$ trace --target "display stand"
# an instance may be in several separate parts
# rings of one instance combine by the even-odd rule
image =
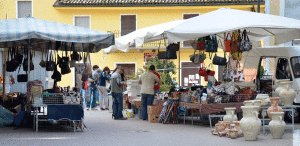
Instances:
[[[294,105],[292,106],[279,106],[282,108],[283,112],[287,111],[291,111],[292,113],[292,124],[287,124],[286,127],[292,127],[292,128],[294,132],[294,109],[299,108],[300,106]],[[265,128],[269,127],[269,125],[265,125],[265,121],[270,121],[270,119],[269,118],[265,118],[265,114],[267,111],[269,107],[270,106],[263,106],[261,107],[262,111],[262,120],[261,118],[263,125],[263,133],[265,133]]]
[[[75,122],[79,122],[82,121],[83,115],[83,110],[81,105],[79,104],[72,104],[66,105],[63,103],[62,94],[60,93],[45,93],[42,95],[43,103],[35,103],[31,105],[34,109],[33,113],[34,119],[34,124],[33,128],[35,128],[37,133],[38,131],[38,123],[41,121],[45,121],[56,120],[60,121],[65,120],[71,121],[74,125],[74,132],[76,132],[76,128],[77,126]],[[45,115],[39,115],[38,108],[39,107],[47,108],[47,114]],[[83,122],[79,127],[83,130]],[[44,97],[44,95],[50,96],[48,98]],[[41,118],[39,117],[44,116]]]

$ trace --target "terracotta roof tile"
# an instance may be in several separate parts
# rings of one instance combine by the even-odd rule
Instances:
[[[168,5],[172,6],[181,5],[226,5],[248,4],[252,5],[257,3],[257,0],[57,0],[54,5],[55,6],[105,6],[155,6],[164,6]],[[262,5],[263,3],[264,5],[265,0],[260,0]]]

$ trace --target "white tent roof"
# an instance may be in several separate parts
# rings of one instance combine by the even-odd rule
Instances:
[[[152,26],[140,29],[137,30],[128,34],[115,39],[115,45],[113,45],[105,49],[104,50],[104,54],[111,53],[120,50],[124,52],[128,52],[129,50],[129,46],[133,45],[134,43],[136,47],[137,47],[141,46],[143,43],[160,40],[163,39],[162,33],[163,35],[164,31],[182,23],[186,21],[187,20],[176,20],[174,21],[173,21],[165,23]]]
[[[267,36],[275,36],[275,43],[279,44],[290,41],[297,38],[300,38],[300,20],[278,16],[266,14],[251,12],[247,11],[237,10],[226,8],[222,8],[215,11],[188,19],[187,21],[179,25],[175,26],[170,29],[166,31],[166,33],[169,43],[189,40],[193,40],[197,38],[202,37],[209,35],[216,34],[224,34],[224,32],[230,32],[239,29],[246,29],[248,33],[250,40],[260,40]]]

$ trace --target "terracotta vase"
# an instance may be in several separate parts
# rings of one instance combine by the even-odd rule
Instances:
[[[257,138],[258,134],[261,129],[261,120],[258,119],[258,111],[259,107],[257,106],[241,106],[243,113],[243,117],[240,122],[240,126],[244,135],[246,141],[253,141],[257,140]]]
[[[286,123],[282,120],[284,115],[284,112],[271,112],[271,114],[273,118],[270,122],[269,124],[269,128],[272,136],[274,139],[281,139],[285,131]]]
[[[218,135],[219,130],[218,132],[219,128],[220,130],[219,126],[221,126],[222,121],[217,121],[219,122],[215,124],[215,129],[214,129],[210,132],[214,135]]]
[[[238,121],[234,121],[233,123],[235,124],[235,128],[238,132],[238,137],[244,136],[243,135],[242,130],[240,126],[240,122]]]
[[[271,112],[282,112],[282,108],[279,106],[278,105],[279,97],[271,97],[270,99],[272,104],[271,107],[268,108],[267,112],[270,119],[272,120],[272,117]]]
[[[234,114],[236,109],[235,107],[230,107],[232,108],[224,108],[226,112],[226,114],[223,118],[223,121],[227,121],[231,123],[234,121],[237,121],[237,116]]]
[[[281,82],[281,84],[283,84],[285,88],[281,90],[280,91],[279,95],[281,99],[284,106],[292,106],[293,104],[293,102],[296,96],[296,94],[295,90],[292,89],[292,86],[293,82],[291,81],[289,82]]]

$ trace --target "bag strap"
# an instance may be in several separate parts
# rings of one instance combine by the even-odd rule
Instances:
[[[229,35],[231,39],[232,37],[230,33],[227,33],[227,35],[225,39],[225,41],[228,40]]]

